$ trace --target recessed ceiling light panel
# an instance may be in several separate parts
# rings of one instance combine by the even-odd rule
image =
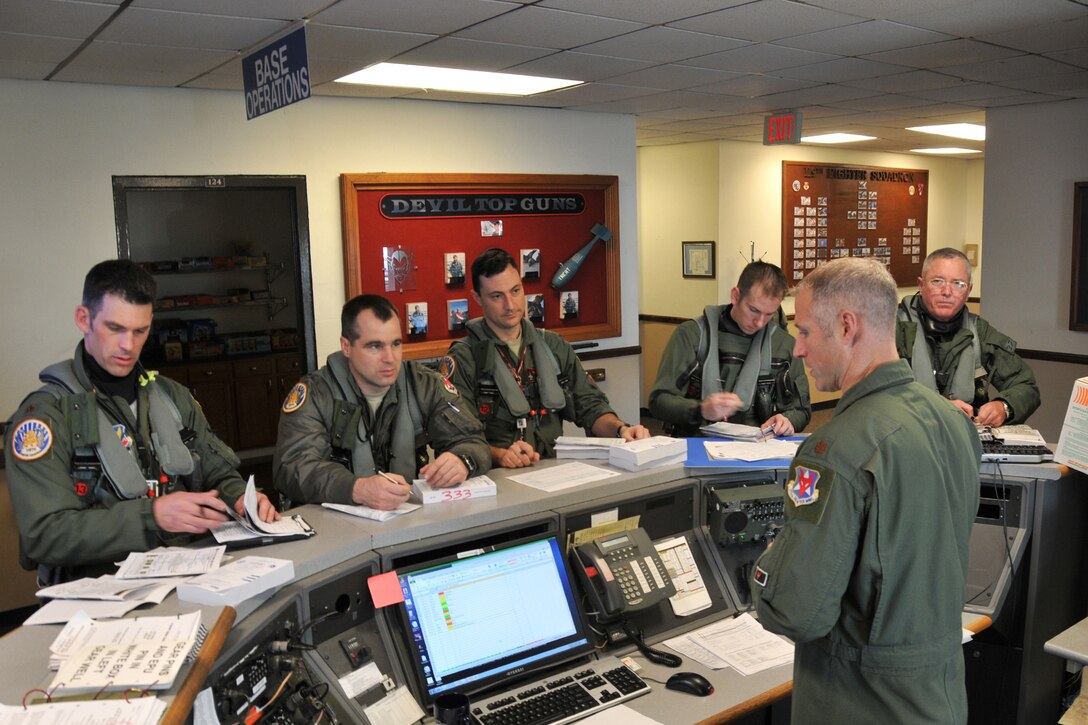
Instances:
[[[946,147],[942,148],[927,148],[911,149],[911,152],[916,153],[939,154],[951,155],[956,154],[963,154],[982,153],[978,150],[953,147]]]
[[[932,134],[979,141],[984,141],[986,129],[984,125],[965,123],[958,123],[956,124],[948,124],[912,127],[908,127],[907,130]]]
[[[380,63],[337,79],[337,82],[392,87],[502,95],[526,96],[578,85],[584,81],[448,68],[391,63]]]
[[[855,142],[872,140],[878,137],[846,133],[829,133],[829,134],[801,137],[801,143],[820,143],[831,144]]]

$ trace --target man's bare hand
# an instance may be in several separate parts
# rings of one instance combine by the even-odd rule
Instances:
[[[379,510],[394,510],[409,498],[411,491],[411,485],[399,474],[387,473],[388,479],[381,475],[357,478],[352,491],[352,499],[354,503],[364,505]]]
[[[213,490],[206,492],[199,492],[178,491],[152,499],[152,511],[155,522],[164,531],[178,533],[203,534],[230,519],[226,503],[219,498],[218,491]]]
[[[438,456],[430,463],[420,469],[420,475],[433,487],[441,488],[454,486],[464,481],[468,476],[469,471],[464,462],[456,455],[448,451]]]
[[[507,448],[492,447],[492,455],[493,461],[496,466],[507,468],[518,468],[531,466],[535,462],[540,460],[540,456],[527,441],[516,441]]]

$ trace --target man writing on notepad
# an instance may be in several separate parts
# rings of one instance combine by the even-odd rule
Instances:
[[[394,510],[410,496],[410,482],[421,475],[434,487],[449,487],[490,469],[490,458],[481,423],[473,417],[451,382],[418,363],[402,360],[401,323],[394,305],[378,295],[360,295],[343,306],[341,350],[329,355],[326,366],[302,379],[291,391],[282,405],[273,469],[276,488],[295,503],[321,503],[360,504],[383,510]],[[426,447],[429,442],[436,455],[428,464]]]

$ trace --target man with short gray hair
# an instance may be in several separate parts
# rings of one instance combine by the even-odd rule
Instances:
[[[1040,406],[1040,394],[1032,370],[1016,353],[1016,342],[965,308],[972,287],[972,267],[963,252],[950,248],[943,248],[930,253],[923,262],[922,275],[918,279],[919,292],[902,300],[899,309],[896,342],[899,355],[911,363],[916,380],[939,393],[978,424],[994,426],[1024,422]],[[989,385],[997,392],[991,400],[988,390]]]
[[[805,277],[797,289],[795,321],[798,335],[793,354],[805,360],[819,390],[843,392],[831,420],[803,441],[790,466],[786,487],[784,528],[754,567],[751,590],[762,626],[796,642],[791,723],[966,723],[967,709],[961,636],[961,612],[965,601],[969,535],[978,505],[980,442],[971,423],[933,392],[914,381],[909,365],[897,357],[895,345],[896,286],[887,270],[875,260],[844,258],[827,263]]]

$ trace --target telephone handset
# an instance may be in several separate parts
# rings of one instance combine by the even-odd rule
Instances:
[[[645,531],[640,528],[601,537],[575,548],[576,568],[587,592],[601,614],[608,617],[649,608],[677,593],[665,565]]]

